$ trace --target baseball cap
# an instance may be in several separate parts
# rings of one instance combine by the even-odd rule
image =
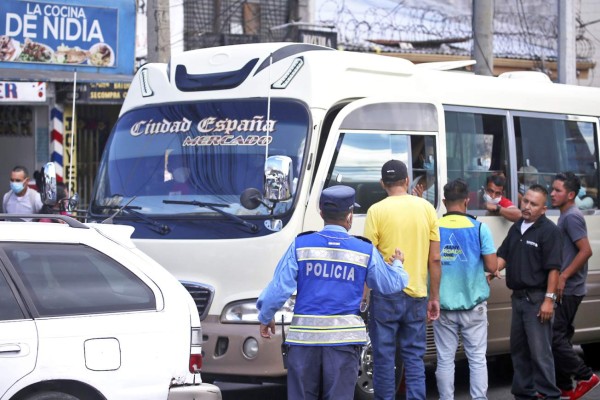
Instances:
[[[406,165],[401,161],[393,159],[386,162],[382,167],[381,171],[382,181],[386,183],[394,182],[408,178],[408,173]]]
[[[354,207],[360,207],[355,201],[355,190],[351,187],[343,185],[336,185],[325,189],[322,191],[319,203],[320,209],[323,211],[338,212],[345,212],[349,211]]]

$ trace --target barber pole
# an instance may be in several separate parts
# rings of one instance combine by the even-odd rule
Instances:
[[[56,176],[57,182],[63,182],[63,150],[64,128],[63,118],[64,116],[64,110],[61,105],[55,104],[51,111],[51,153],[50,160],[54,162],[56,171]]]

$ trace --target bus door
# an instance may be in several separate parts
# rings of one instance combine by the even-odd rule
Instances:
[[[431,102],[411,102],[368,98],[352,102],[341,110],[332,123],[330,133],[322,132],[321,137],[327,136],[327,142],[323,148],[308,205],[304,230],[319,230],[324,225],[318,213],[318,199],[323,188],[341,184],[353,187],[356,191],[356,201],[360,206],[354,210],[352,233],[362,235],[367,211],[372,204],[383,199],[387,195],[380,184],[382,164],[391,159],[399,159],[407,165],[410,182],[410,190],[415,189],[436,208],[440,205],[440,177],[445,177],[445,163],[437,162],[445,159],[445,146],[439,134],[444,116],[441,106]]]

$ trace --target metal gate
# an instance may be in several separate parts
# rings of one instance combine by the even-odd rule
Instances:
[[[78,209],[87,209],[91,199],[94,182],[105,145],[113,126],[117,119],[120,108],[120,105],[78,105],[76,110],[77,130],[76,134],[77,166],[77,189],[79,196],[79,202]]]

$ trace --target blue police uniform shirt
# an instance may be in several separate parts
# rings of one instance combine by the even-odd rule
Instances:
[[[371,288],[385,294],[400,292],[408,282],[408,275],[401,266],[400,262],[396,260],[393,268],[386,264],[378,251],[370,244],[351,237],[343,227],[336,225],[326,225],[321,232],[298,237],[290,246],[278,264],[272,280],[259,297],[256,307],[260,310],[258,318],[261,323],[266,325],[271,321],[274,315],[291,295],[298,290],[295,308],[295,315],[301,312],[313,315],[330,315],[344,313],[358,313],[364,281]],[[298,249],[302,252],[312,243],[322,250],[326,251],[325,246],[337,248],[338,246],[322,242],[311,242],[313,234],[334,242],[340,238],[346,241],[350,238],[355,243],[351,246],[345,246],[344,250],[352,252],[352,246],[357,246],[356,256],[360,258],[360,254],[368,255],[365,271],[357,270],[341,263],[325,263],[326,255],[321,259],[298,261]],[[340,286],[349,285],[349,290],[331,291]],[[315,301],[316,298],[325,299],[324,301]],[[325,300],[329,297],[333,301]]]

